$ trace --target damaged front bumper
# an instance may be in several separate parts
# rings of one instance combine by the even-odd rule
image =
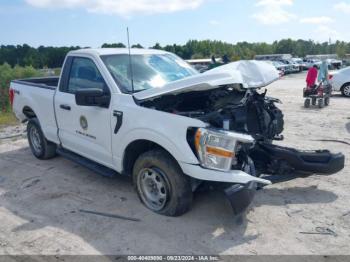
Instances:
[[[242,213],[246,210],[253,200],[257,189],[257,186],[261,187],[272,184],[269,180],[253,176],[240,170],[232,170],[228,172],[222,172],[220,171],[202,168],[201,166],[184,163],[179,163],[184,173],[196,179],[204,181],[218,182],[225,183],[229,184],[230,186],[224,189],[225,194],[230,203],[234,213],[234,215],[238,215]]]
[[[343,169],[345,164],[345,156],[341,153],[334,154],[327,150],[303,151],[271,144],[258,144],[250,153],[250,158],[261,167],[261,173],[277,175],[295,172],[301,172],[307,174],[323,174],[327,175],[336,173]]]
[[[246,184],[250,182],[255,182],[262,185],[268,185],[272,183],[268,180],[250,175],[244,171],[240,170],[220,171],[209,169],[204,168],[199,165],[193,164],[184,163],[180,163],[181,168],[184,173],[189,176],[196,179],[204,181],[220,182],[234,184]]]
[[[314,174],[323,175],[328,175],[336,173],[344,168],[345,156],[340,153],[334,154],[326,150],[306,151],[299,151],[294,149],[268,144],[264,144],[255,149],[251,156],[255,164],[263,160],[265,166],[263,168],[262,176],[256,177],[239,170],[232,170],[228,172],[222,172],[203,168],[198,165],[184,164],[181,165],[184,173],[200,180],[222,182],[230,183],[232,185],[227,187],[224,191],[232,207],[234,214],[238,215],[244,212],[252,202],[257,189],[271,184],[283,182],[297,178],[309,176]]]
[[[270,164],[280,162],[284,168],[288,166],[289,173],[285,173],[286,170],[280,167],[275,169],[273,175],[264,175],[259,178],[267,180],[272,184],[289,181],[296,178],[305,177],[315,174],[322,175],[328,175],[336,173],[344,169],[345,157],[342,153],[333,154],[327,150],[305,151],[299,151],[294,149],[272,145],[265,145],[260,152],[260,154],[268,155],[271,161]],[[265,186],[252,181],[244,185],[233,185],[224,190],[225,193],[232,207],[234,214],[238,215],[244,212],[253,201],[257,188]]]

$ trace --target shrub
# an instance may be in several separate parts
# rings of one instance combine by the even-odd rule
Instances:
[[[22,67],[20,66],[16,66],[12,68],[9,64],[5,63],[6,64],[0,65],[0,111],[4,112],[8,112],[11,110],[10,108],[8,92],[9,90],[10,82],[15,79],[27,78],[32,77],[38,76],[40,75],[38,71],[31,66]]]

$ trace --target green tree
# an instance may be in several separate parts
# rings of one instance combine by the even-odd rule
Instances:
[[[102,48],[125,48],[126,46],[122,43],[114,43],[110,44],[104,43],[102,46]]]
[[[132,45],[131,48],[139,48],[143,49],[144,47],[140,44],[134,44],[136,45]]]
[[[157,43],[151,48],[153,49],[162,50],[163,49],[159,43]]]

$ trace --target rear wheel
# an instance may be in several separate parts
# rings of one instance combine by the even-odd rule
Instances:
[[[347,96],[345,97],[350,97],[350,83],[348,83],[344,85],[341,89],[342,95]]]
[[[133,179],[136,190],[140,199],[145,206],[151,210],[157,213],[168,216],[178,216],[183,214],[189,210],[192,202],[192,191],[189,178],[183,174],[177,163],[168,153],[163,150],[152,150],[141,155],[136,161],[133,170]]]
[[[323,108],[324,106],[324,100],[325,99],[322,98],[318,99],[318,106],[319,108]]]
[[[29,145],[34,156],[38,158],[43,160],[52,158],[56,156],[56,144],[53,143],[47,140],[44,135],[41,129],[40,124],[37,118],[33,118],[29,120],[27,127],[27,132]]]
[[[310,106],[310,102],[311,103],[310,99],[305,99],[304,103],[304,107],[307,108],[311,107]]]

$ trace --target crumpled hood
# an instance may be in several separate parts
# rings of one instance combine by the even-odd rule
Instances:
[[[242,84],[244,88],[261,88],[266,86],[279,79],[279,73],[274,66],[270,64],[263,61],[249,60],[240,61],[231,63],[215,68],[204,73],[205,74],[214,74],[218,72],[230,72],[237,71],[240,73],[242,80]]]
[[[241,84],[245,88],[260,88],[266,86],[279,78],[279,74],[275,67],[265,62],[252,60],[250,61],[241,61],[235,62],[215,68],[204,73],[193,76],[169,83],[159,88],[154,88],[139,92],[133,95],[138,100],[142,100],[159,97],[159,96],[172,94],[173,95],[193,91],[203,91],[216,88],[219,86],[233,84]]]

